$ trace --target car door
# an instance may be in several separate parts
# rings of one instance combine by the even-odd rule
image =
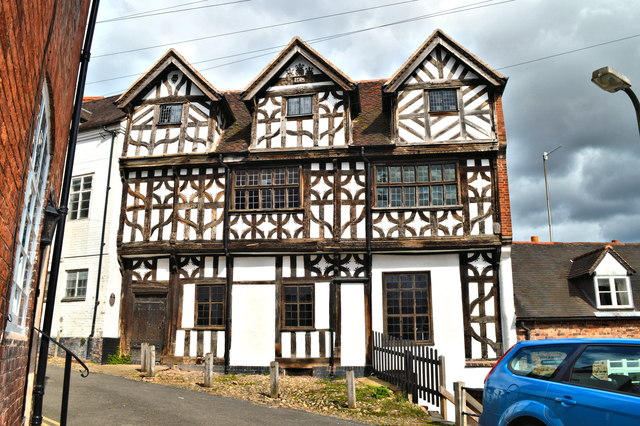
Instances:
[[[636,426],[640,424],[640,346],[634,345],[602,344],[586,346],[562,378],[549,383],[545,400],[548,411],[545,415],[551,420],[558,420],[567,425],[586,425]]]

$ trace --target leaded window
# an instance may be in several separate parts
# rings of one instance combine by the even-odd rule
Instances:
[[[235,172],[234,208],[241,210],[271,210],[295,208],[300,207],[300,169],[296,167],[281,167],[277,168],[239,170]]]
[[[166,104],[164,105],[160,105],[160,116],[158,122],[160,124],[174,124],[181,123],[182,119],[182,104]]]
[[[90,201],[91,195],[93,174],[84,176],[75,177],[72,179],[69,206],[69,219],[76,219],[87,218],[89,214]]]
[[[615,277],[615,276],[608,277],[596,276],[595,280],[596,286],[597,302],[598,308],[628,308],[633,306],[631,295],[631,291],[628,277],[622,276]]]
[[[459,204],[457,174],[455,163],[437,163],[433,164],[391,165],[376,165],[376,207],[414,207],[451,206]]]
[[[287,116],[311,115],[313,112],[312,100],[312,96],[300,96],[296,97],[291,97],[287,98]]]
[[[87,268],[82,270],[67,271],[67,276],[65,296],[67,298],[80,298],[84,299],[86,297],[86,293],[88,276],[88,272]]]
[[[386,333],[392,336],[413,341],[429,343],[433,343],[430,286],[429,274],[425,272],[420,273],[387,273],[383,274],[385,304],[385,325]]]
[[[283,326],[286,328],[312,328],[314,315],[314,294],[313,285],[285,285],[283,288]]]
[[[438,89],[436,90],[431,90],[428,92],[429,98],[429,112],[444,112],[457,111],[458,109],[457,94],[456,89]]]
[[[27,310],[31,289],[32,276],[35,268],[36,253],[39,240],[41,220],[45,204],[45,195],[49,172],[50,160],[50,150],[49,141],[50,137],[48,91],[44,83],[41,95],[41,99],[36,126],[31,145],[31,152],[24,191],[23,209],[20,218],[20,226],[16,238],[14,263],[7,330],[22,334],[27,333],[26,324]]]
[[[197,311],[196,325],[199,327],[222,327],[224,324],[224,311],[225,289],[224,285],[197,285]]]

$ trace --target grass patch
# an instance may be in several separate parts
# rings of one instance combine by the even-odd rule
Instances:
[[[108,355],[106,363],[111,365],[122,364],[131,364],[131,360],[130,355],[126,354],[122,354],[119,347],[117,347],[115,353],[111,354]]]

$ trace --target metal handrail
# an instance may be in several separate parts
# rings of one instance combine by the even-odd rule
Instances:
[[[75,358],[85,370],[80,373],[81,377],[85,378],[89,375],[90,371],[84,362],[74,353],[62,344],[36,327],[32,328],[49,341],[54,343],[65,351],[65,365],[63,386],[60,419],[60,425],[62,426],[66,425],[67,420],[68,404],[72,358]],[[31,420],[31,425],[36,424],[38,425],[42,423],[42,417],[34,415]],[[43,390],[34,390],[34,393],[39,392],[43,392]]]

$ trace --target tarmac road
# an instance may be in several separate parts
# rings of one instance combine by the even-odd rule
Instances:
[[[101,374],[92,374],[83,379],[77,371],[72,370],[68,418],[68,425],[263,425],[326,425],[347,424],[354,425],[359,423],[278,407],[273,408],[248,402],[155,384],[142,382]],[[43,412],[45,418],[59,421],[60,407],[62,396],[63,368],[48,365]]]

